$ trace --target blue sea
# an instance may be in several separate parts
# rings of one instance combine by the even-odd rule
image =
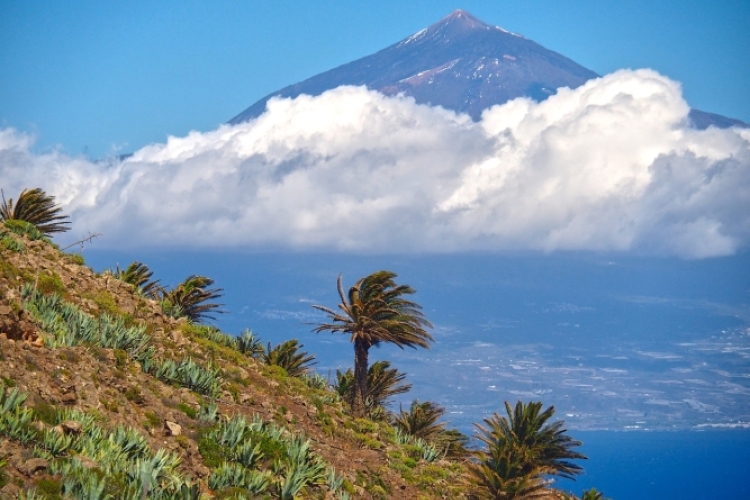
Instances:
[[[608,498],[615,500],[745,500],[750,499],[750,430],[698,431],[655,432],[571,431],[570,435],[584,443],[580,449],[589,459],[581,462],[585,469],[585,474],[576,481],[560,480],[556,483],[559,488],[579,494],[584,490],[594,487]]]

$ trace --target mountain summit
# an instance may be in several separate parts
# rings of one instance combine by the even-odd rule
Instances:
[[[465,11],[459,9],[432,25],[376,53],[343,65],[282,89],[263,98],[230,120],[230,125],[244,122],[263,114],[269,99],[276,96],[293,98],[302,94],[317,95],[342,85],[363,85],[387,95],[403,94],[414,97],[417,103],[443,106],[448,109],[469,114],[474,120],[478,120],[483,110],[518,97],[528,97],[541,102],[562,87],[574,88],[599,75],[567,58],[515,33],[487,24]],[[695,127],[743,125],[739,121],[693,110],[690,118]]]

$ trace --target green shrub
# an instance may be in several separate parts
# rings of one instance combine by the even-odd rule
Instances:
[[[188,416],[193,419],[196,419],[198,415],[198,411],[190,405],[186,403],[182,402],[180,402],[177,406],[177,408]]]
[[[70,263],[78,265],[85,266],[85,259],[82,254],[76,253],[63,253],[63,258]]]
[[[133,386],[133,387],[128,388],[125,394],[126,399],[138,405],[141,405],[145,403],[145,398],[138,387]]]
[[[42,401],[33,406],[34,418],[50,425],[56,425],[58,422],[58,411],[56,407],[46,402]]]
[[[37,284],[37,288],[41,294],[45,295],[60,294],[60,295],[64,294],[66,290],[64,285],[60,276],[53,272],[51,275],[43,274],[38,277]]]

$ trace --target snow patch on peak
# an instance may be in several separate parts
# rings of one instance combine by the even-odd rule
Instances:
[[[410,43],[420,39],[421,38],[426,34],[427,30],[426,28],[425,28],[412,35],[406,39],[401,42],[400,42],[398,46],[402,46]]]

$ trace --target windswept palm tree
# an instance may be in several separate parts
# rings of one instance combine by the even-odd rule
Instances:
[[[203,276],[191,275],[172,290],[159,292],[161,299],[166,302],[175,310],[179,312],[179,316],[185,317],[198,324],[206,319],[215,319],[214,314],[220,314],[226,312],[220,309],[221,304],[209,301],[217,299],[223,295],[223,288],[207,288],[214,284],[214,280]]]
[[[556,410],[551,406],[542,412],[542,402],[534,402],[526,404],[519,401],[514,408],[505,402],[507,418],[495,414],[484,420],[485,426],[477,424],[477,438],[486,446],[476,453],[477,462],[469,467],[481,498],[503,498],[512,499],[535,498],[541,496],[550,482],[547,476],[558,476],[572,479],[584,469],[569,460],[588,458],[572,449],[582,444],[566,434],[563,421],[547,423]]]
[[[55,233],[69,231],[69,216],[61,214],[62,208],[54,202],[54,197],[46,194],[41,188],[35,188],[30,190],[24,189],[18,197],[15,203],[12,198],[6,201],[4,194],[0,191],[2,195],[2,203],[0,207],[0,221],[18,220],[30,223],[46,236]]]
[[[159,280],[151,280],[153,273],[146,265],[137,261],[133,261],[126,269],[120,269],[119,264],[113,272],[113,276],[120,280],[135,286],[138,291],[144,296],[151,298],[156,298],[162,289],[159,284]]]
[[[393,421],[394,427],[412,436],[429,441],[435,440],[439,435],[445,431],[445,423],[438,422],[445,412],[445,408],[441,407],[433,402],[428,401],[421,403],[414,399],[408,411],[401,409],[399,414],[395,415]]]
[[[358,417],[366,415],[366,403],[369,393],[367,382],[369,349],[383,342],[393,343],[399,347],[420,347],[429,348],[429,342],[434,340],[424,327],[432,327],[421,312],[421,306],[402,297],[416,292],[407,285],[397,285],[393,279],[398,275],[389,271],[379,271],[359,280],[345,294],[341,275],[337,283],[341,302],[339,306],[341,313],[317,304],[313,307],[327,314],[332,322],[322,324],[312,330],[317,332],[328,331],[350,335],[350,339],[354,346],[355,355],[354,366],[354,383],[352,399],[352,413]]]
[[[304,345],[298,343],[297,339],[291,339],[272,348],[270,342],[262,357],[263,361],[269,365],[275,365],[285,369],[289,376],[299,377],[307,373],[311,370],[311,366],[315,364],[314,360],[315,356],[301,350]]]
[[[395,368],[390,368],[390,361],[378,361],[369,367],[367,379],[368,389],[368,397],[366,403],[367,410],[370,414],[380,408],[384,408],[389,397],[408,392],[413,385],[404,382],[406,375]],[[351,404],[353,394],[354,380],[354,371],[350,368],[343,372],[336,370],[337,382],[335,388],[341,397]]]

